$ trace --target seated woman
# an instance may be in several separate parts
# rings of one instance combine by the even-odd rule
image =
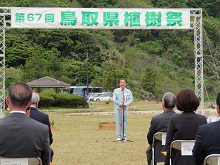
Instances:
[[[175,140],[195,140],[195,137],[199,126],[207,123],[207,120],[205,116],[197,114],[195,112],[199,105],[199,100],[193,91],[192,91],[188,89],[182,89],[178,94],[176,98],[176,106],[179,111],[183,112],[174,116],[170,119],[170,121],[167,132],[166,143],[165,148],[167,151],[166,160],[165,165],[169,165],[170,152],[169,149],[171,143]],[[172,155],[171,159],[173,165],[196,165],[192,156],[181,156],[181,151],[174,149],[173,148],[171,156]]]

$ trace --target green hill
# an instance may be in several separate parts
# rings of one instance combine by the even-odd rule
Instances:
[[[129,81],[128,85],[133,91],[135,98],[143,99],[148,93],[152,93],[160,99],[164,92],[170,91],[176,93],[183,88],[189,88],[193,90],[195,86],[194,67],[194,32],[191,30],[83,30],[57,29],[55,30],[11,29],[6,31],[6,87],[17,81],[29,81],[46,76],[52,77],[73,85],[86,85],[86,55],[88,50],[89,62],[88,68],[89,72],[89,81],[90,85],[103,86],[106,91],[112,91],[117,85],[119,78],[126,77]],[[13,6],[28,7],[68,7],[77,8],[81,7],[94,8],[177,8],[203,8],[203,18],[204,72],[205,90],[210,98],[215,98],[220,89],[219,84],[219,75],[220,69],[219,65],[220,33],[219,27],[220,23],[220,16],[219,12],[220,8],[219,0],[208,1],[190,0],[181,1],[177,2],[173,0],[153,0],[149,1],[137,0],[43,0],[15,0],[5,0],[0,2],[0,6],[5,7]]]

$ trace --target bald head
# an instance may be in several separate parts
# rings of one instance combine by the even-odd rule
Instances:
[[[32,90],[27,84],[23,82],[20,82],[10,86],[8,90],[8,96],[9,102],[6,103],[11,105],[9,106],[17,107],[18,109],[22,107],[28,107],[30,103],[32,95]]]

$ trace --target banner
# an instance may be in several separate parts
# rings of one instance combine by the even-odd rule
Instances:
[[[171,9],[137,8],[40,8],[18,7],[12,7],[11,10],[11,27],[14,28],[59,28],[88,29],[190,29],[190,9]]]

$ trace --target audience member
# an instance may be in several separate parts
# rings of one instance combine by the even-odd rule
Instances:
[[[37,93],[33,92],[32,95],[32,104],[30,106],[30,118],[34,119],[35,120],[48,126],[49,130],[49,134],[50,146],[53,142],[53,138],[50,126],[49,116],[46,114],[38,110],[38,106],[40,99],[39,95]],[[52,158],[54,153],[52,149],[51,150],[51,161],[52,163]]]
[[[211,154],[220,154],[220,142],[219,144],[220,136],[220,132],[218,131],[220,127],[220,121],[216,121],[205,125],[200,126],[199,128],[195,139],[196,139],[195,145],[193,149],[193,156],[196,163],[196,165],[202,165],[205,158],[207,156]],[[220,92],[217,96],[216,103],[216,110],[219,117],[220,115]]]
[[[202,115],[196,114],[195,112],[199,105],[199,100],[195,94],[194,93],[194,92],[188,89],[182,89],[178,94],[176,98],[176,106],[178,110],[183,112],[183,113],[175,115],[176,116],[171,117],[167,132],[166,143],[165,148],[167,152],[166,158],[165,165],[169,165],[171,163],[169,162],[170,154],[169,147],[172,141],[177,140],[194,140],[199,127],[200,126],[207,123],[206,117]],[[192,156],[181,156],[181,151],[174,149],[172,151],[172,155],[171,159],[173,165],[196,165]]]
[[[175,105],[175,98],[176,98],[174,94],[170,92],[166,92],[168,93],[165,93],[162,99],[162,107],[164,111],[160,114],[152,118],[148,134],[147,135],[147,139],[150,146],[149,146],[147,154],[148,161],[148,165],[150,165],[152,160],[152,149],[153,137],[155,133],[160,132],[167,132],[167,130],[169,123],[171,117],[176,114],[173,109],[174,109]],[[155,164],[157,164],[159,162],[163,162],[165,161],[165,157],[161,152],[161,151],[165,151],[165,146],[163,146],[161,141],[157,140],[154,142],[155,154]]]
[[[132,92],[128,89],[126,88],[127,82],[128,81],[124,78],[121,78],[120,81],[120,88],[115,89],[113,93],[114,110],[115,116],[116,129],[117,139],[118,142],[127,140],[127,126],[128,108],[129,105],[133,100]]]
[[[8,90],[8,95],[6,98],[6,103],[10,111],[10,114],[4,118],[0,119],[0,157],[12,157],[17,158],[28,157],[40,157],[43,165],[49,165],[49,131],[48,127],[43,124],[33,120],[26,115],[25,113],[27,109],[31,103],[32,91],[30,87],[26,84],[22,82],[20,82],[10,86]]]

